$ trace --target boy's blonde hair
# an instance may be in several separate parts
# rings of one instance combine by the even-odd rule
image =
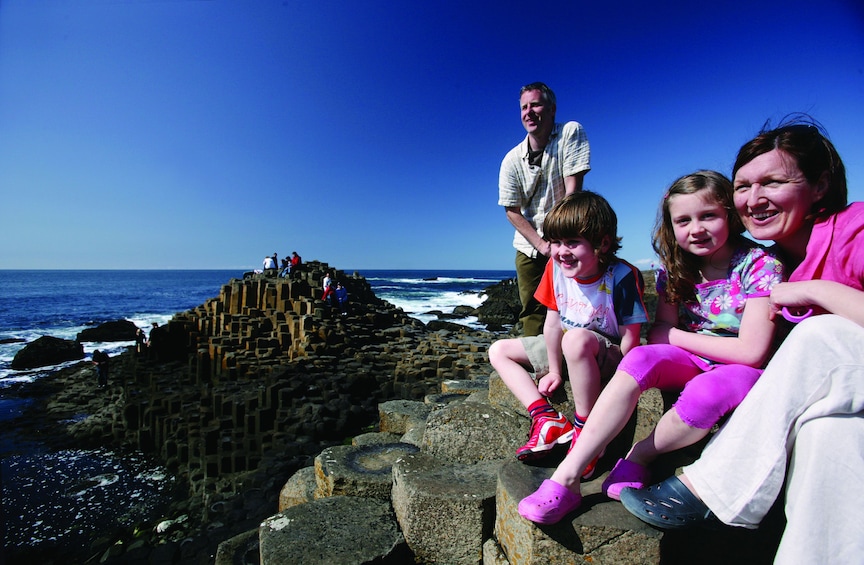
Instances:
[[[557,203],[545,218],[543,226],[544,237],[547,241],[568,239],[578,237],[588,240],[594,249],[600,263],[604,267],[612,262],[621,246],[621,238],[617,236],[617,216],[605,198],[591,191],[578,191],[569,195]],[[603,242],[608,236],[608,248],[604,251],[600,250]]]

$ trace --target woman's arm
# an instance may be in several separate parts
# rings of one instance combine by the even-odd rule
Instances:
[[[813,308],[818,311],[835,314],[848,319],[864,327],[864,292],[834,281],[822,280],[804,281],[781,283],[774,286],[770,296],[770,314],[772,318],[784,307],[793,308]]]
[[[721,363],[748,365],[754,367],[762,367],[769,353],[776,327],[769,314],[769,296],[755,298],[747,298],[738,335],[734,336],[715,336],[674,329],[669,331],[669,343],[677,346],[690,352]]]

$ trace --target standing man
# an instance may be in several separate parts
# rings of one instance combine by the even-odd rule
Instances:
[[[550,253],[550,244],[543,239],[542,225],[546,215],[556,203],[566,195],[582,189],[583,177],[590,169],[590,146],[584,130],[579,122],[555,123],[556,99],[551,89],[543,83],[535,82],[522,87],[520,94],[521,121],[527,132],[526,139],[506,154],[502,162],[499,177],[499,205],[504,206],[507,218],[516,229],[512,246],[517,250],[515,262],[520,298],[523,307],[520,318],[525,336],[539,335],[542,331],[546,310],[533,296],[541,278]]]

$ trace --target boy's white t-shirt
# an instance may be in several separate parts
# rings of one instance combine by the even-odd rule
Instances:
[[[549,260],[534,297],[548,308],[559,312],[563,329],[585,328],[599,333],[618,343],[621,337],[619,327],[639,323],[647,323],[648,319],[643,299],[644,281],[640,271],[625,261],[616,258],[602,273],[589,279],[567,278],[554,260]]]

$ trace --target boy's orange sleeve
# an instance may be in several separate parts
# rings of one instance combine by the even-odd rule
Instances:
[[[553,275],[554,261],[550,259],[547,263],[541,280],[533,296],[542,304],[548,308],[553,310],[558,311],[557,303],[555,297],[556,294],[553,283]]]

